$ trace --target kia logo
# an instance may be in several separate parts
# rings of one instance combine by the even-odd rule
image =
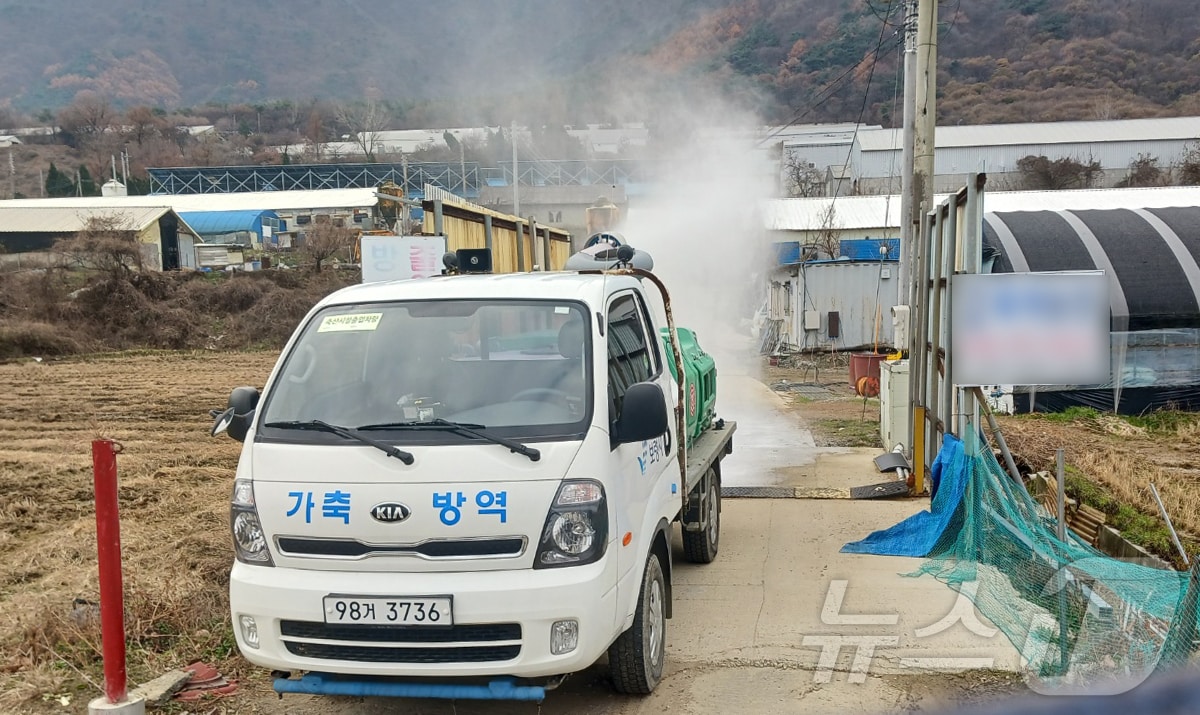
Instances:
[[[409,507],[404,504],[395,502],[388,502],[375,505],[370,511],[371,517],[380,522],[389,523],[395,523],[404,521],[411,515],[411,511]]]

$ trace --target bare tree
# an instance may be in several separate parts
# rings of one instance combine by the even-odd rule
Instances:
[[[812,164],[804,158],[789,154],[784,164],[784,172],[785,190],[788,196],[795,197],[818,197],[825,196],[827,191],[825,175]]]
[[[165,115],[145,105],[130,108],[126,113],[125,120],[128,130],[128,136],[134,140],[139,146],[153,137],[158,136],[170,136],[173,130]]]
[[[110,130],[116,117],[107,97],[90,90],[83,90],[77,94],[73,102],[59,111],[57,119],[59,127],[71,145],[79,147],[102,135]]]
[[[325,262],[351,248],[358,235],[356,230],[338,226],[326,220],[315,222],[306,230],[301,250],[312,262],[315,271],[320,272]]]
[[[123,218],[114,213],[90,217],[82,230],[73,236],[56,241],[54,250],[63,255],[69,265],[101,271],[118,280],[133,271],[141,272],[143,268],[142,253],[134,232]]]
[[[1090,157],[1086,162],[1067,157],[1052,160],[1043,155],[1037,156],[1030,155],[1017,160],[1017,167],[1022,176],[1025,188],[1033,190],[1056,190],[1092,188],[1103,174],[1103,170],[1099,162]]]
[[[830,258],[838,258],[841,249],[840,240],[842,233],[841,221],[839,221],[834,204],[832,200],[823,213],[820,226],[812,242],[813,246]]]
[[[1170,173],[1158,167],[1158,158],[1147,154],[1141,154],[1129,164],[1129,174],[1116,183],[1116,188],[1125,188],[1164,186],[1170,183]]]
[[[1186,147],[1184,154],[1179,165],[1179,183],[1182,185],[1200,185],[1200,143],[1195,143]]]
[[[376,152],[379,148],[379,134],[387,128],[389,121],[388,111],[373,99],[368,99],[365,103],[352,105],[339,105],[336,109],[337,120],[349,128],[352,140],[362,151],[368,163],[376,160]]]
[[[326,138],[326,118],[321,103],[314,102],[310,108],[302,133],[308,145],[305,154],[311,154],[311,160],[320,161],[323,157]]]
[[[1116,102],[1110,92],[1105,92],[1103,95],[1093,100],[1091,110],[1092,119],[1099,120],[1112,120],[1120,118]]]

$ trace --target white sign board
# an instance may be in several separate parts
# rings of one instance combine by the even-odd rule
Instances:
[[[1095,385],[1110,381],[1110,350],[1108,278],[1099,270],[1045,273],[965,274],[952,276],[952,320],[951,349],[955,384],[963,385]]]
[[[443,269],[442,259],[446,251],[445,237],[439,236],[362,236],[361,244],[362,283],[418,278],[440,275]]]

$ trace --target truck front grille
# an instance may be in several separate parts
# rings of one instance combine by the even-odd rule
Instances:
[[[377,663],[474,663],[512,660],[520,654],[521,645],[495,646],[477,646],[430,648],[379,647],[363,647],[287,641],[286,646],[289,653],[308,658]]]
[[[321,622],[285,620],[280,622],[280,632],[289,653],[307,658],[376,663],[472,663],[507,661],[518,657],[521,651],[522,629],[520,623],[480,624],[462,624],[443,628],[431,627],[358,626],[332,625]]]
[[[282,536],[277,538],[277,546],[284,555],[298,557],[311,557],[358,558],[379,555],[414,556],[427,559],[504,558],[516,557],[523,554],[527,541],[524,537],[432,540],[417,544],[371,544],[349,539],[322,539]]]
[[[280,624],[281,635],[304,639],[396,643],[442,643],[467,642],[520,641],[523,629],[519,623],[484,624],[463,624],[447,627],[425,626],[417,627],[334,625],[322,622],[282,620]]]

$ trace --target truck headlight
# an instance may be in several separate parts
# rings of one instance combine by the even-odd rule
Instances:
[[[236,558],[244,563],[269,566],[274,565],[267,546],[267,539],[258,516],[254,498],[252,481],[238,478],[234,484],[231,506],[230,522]]]
[[[608,531],[607,503],[603,487],[597,482],[589,480],[572,480],[561,484],[546,518],[533,566],[535,569],[591,563],[599,559],[605,553]]]

